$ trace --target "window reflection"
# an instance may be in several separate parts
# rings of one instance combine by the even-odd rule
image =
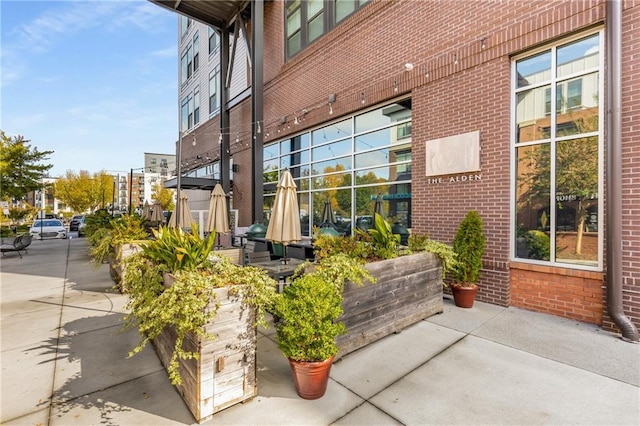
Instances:
[[[314,146],[327,142],[334,140],[343,138],[352,134],[351,127],[351,120],[344,120],[344,121],[332,124],[314,131],[312,133],[312,138]]]
[[[550,115],[550,86],[543,86],[538,88],[518,93],[516,97],[516,119],[517,129],[516,142],[527,142],[549,138],[551,122]]]
[[[400,221],[406,227],[410,227],[411,193],[411,101],[409,99],[367,113],[357,117],[353,117],[264,147],[264,197],[271,197],[275,194],[278,177],[282,170],[290,169],[296,183],[299,196],[310,198],[308,208],[300,206],[303,235],[311,235],[311,225],[318,224],[325,200],[329,197],[339,219],[335,225],[340,232],[350,232],[352,220],[357,217],[371,216],[373,211],[372,196],[381,195],[387,219]],[[363,128],[370,127],[366,132],[354,137],[351,133],[357,119]],[[352,171],[355,163],[358,171]],[[381,122],[374,123],[376,116]]]
[[[599,174],[597,166],[598,152],[598,139],[594,137],[558,142],[556,153],[556,251],[558,260],[597,261],[597,242],[598,220],[597,216],[598,198],[598,182]]]
[[[516,257],[541,260],[550,260],[550,237],[549,230],[551,218],[549,213],[550,201],[550,144],[545,144],[521,147],[516,150],[517,160],[517,185],[516,189],[517,211],[517,226]]]
[[[351,152],[351,139],[346,139],[341,141],[328,144],[312,149],[312,155],[313,161],[324,160],[322,159],[332,158],[348,154]]]

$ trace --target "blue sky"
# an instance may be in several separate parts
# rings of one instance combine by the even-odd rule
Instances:
[[[0,129],[10,136],[21,134],[40,150],[55,150],[49,161],[53,165],[50,176],[63,176],[67,170],[97,172],[101,170],[124,171],[144,166],[144,152],[174,153],[178,131],[177,80],[177,15],[145,0],[57,1],[0,0],[1,30],[0,66],[1,70]]]

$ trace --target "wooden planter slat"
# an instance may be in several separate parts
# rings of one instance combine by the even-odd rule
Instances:
[[[198,422],[206,421],[216,413],[237,403],[251,399],[257,395],[256,368],[256,357],[255,353],[257,342],[256,311],[243,305],[241,296],[229,293],[229,288],[215,289],[217,299],[210,303],[208,309],[213,309],[219,303],[219,309],[213,321],[205,326],[205,330],[217,339],[200,339],[194,335],[187,335],[183,345],[185,349],[199,353],[199,359],[179,360],[179,370],[183,383],[176,388]],[[176,334],[172,327],[167,327],[160,336],[154,340],[153,344],[163,365],[167,367],[174,349]]]
[[[430,316],[443,311],[442,292],[443,281],[440,262],[436,255],[429,253],[419,253],[412,255],[372,263],[365,265],[371,274],[378,279],[376,284],[359,287],[352,283],[345,283],[343,306],[344,312],[341,318],[347,328],[347,334],[338,337],[337,342],[340,350],[338,358],[365,346],[390,334],[399,332],[406,327]]]

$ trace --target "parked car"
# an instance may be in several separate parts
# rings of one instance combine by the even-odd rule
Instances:
[[[74,215],[71,220],[69,228],[70,231],[78,231],[78,226],[82,218],[83,220],[84,216],[85,215]]]
[[[30,229],[30,235],[35,239],[56,238],[63,239],[67,239],[67,230],[60,219],[44,219],[42,220],[36,220]]]
[[[78,235],[80,237],[87,235],[86,234],[86,216],[83,216],[80,220],[80,221],[77,227]]]

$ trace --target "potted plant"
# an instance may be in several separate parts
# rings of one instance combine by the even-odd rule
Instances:
[[[464,308],[472,308],[478,288],[477,284],[482,266],[482,258],[485,248],[486,240],[483,230],[483,223],[479,213],[474,210],[468,212],[460,224],[453,242],[453,249],[457,256],[457,263],[451,273],[453,281],[450,285],[456,306]]]
[[[279,319],[275,324],[278,346],[289,361],[298,395],[305,399],[316,399],[325,395],[331,365],[339,349],[335,339],[346,332],[346,327],[339,319],[343,313],[342,298],[345,280],[360,285],[365,281],[375,281],[360,262],[341,253],[323,259],[313,266],[301,265],[301,269],[306,267],[306,272],[297,276],[276,298],[274,306],[274,315]]]
[[[148,342],[152,343],[171,380],[198,421],[203,421],[222,409],[254,397],[257,393],[256,368],[257,324],[267,325],[264,312],[273,305],[276,282],[260,269],[235,265],[227,258],[211,252],[214,236],[204,239],[176,228],[161,227],[155,234],[156,239],[145,242],[141,251],[125,259],[125,276],[129,289],[127,324],[138,329],[140,336],[140,343],[130,352],[131,356],[141,351]],[[170,275],[171,283],[166,282]]]

